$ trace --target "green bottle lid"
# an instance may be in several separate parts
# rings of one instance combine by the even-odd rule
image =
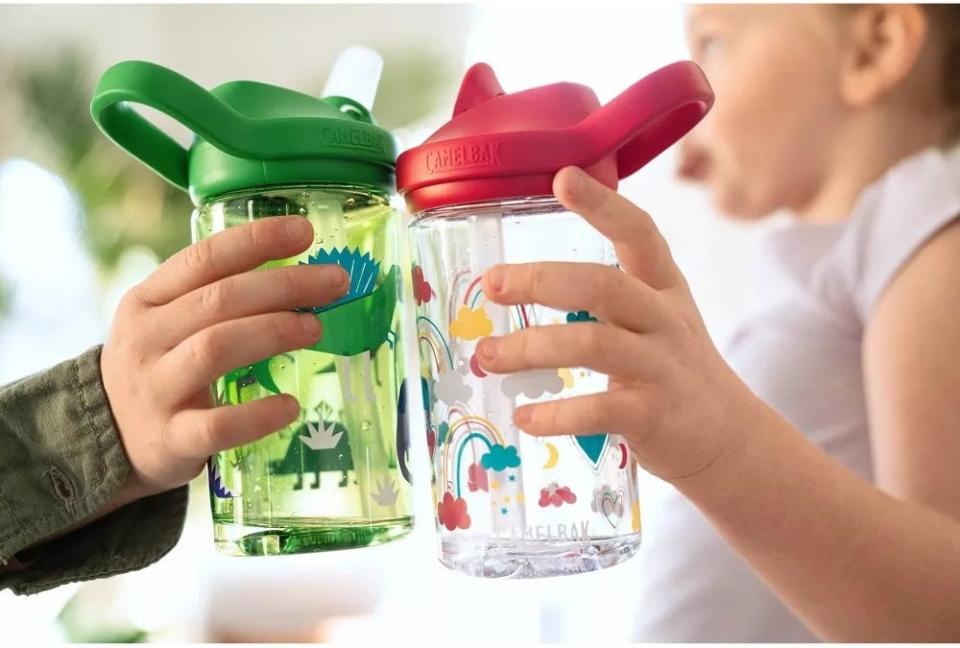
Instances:
[[[306,184],[341,184],[365,186],[388,193],[394,190],[396,146],[391,134],[377,126],[366,107],[347,97],[331,96],[320,99],[291,90],[253,81],[228,82],[209,91],[171,70],[149,62],[125,61],[111,67],[101,76],[90,107],[95,124],[112,140],[177,187],[189,192],[195,205],[237,190]],[[154,108],[180,122],[196,135],[189,151],[131,107],[138,103]]]

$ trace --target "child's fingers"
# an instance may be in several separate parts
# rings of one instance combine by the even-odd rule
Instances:
[[[166,305],[156,309],[150,314],[162,331],[160,343],[172,347],[194,333],[220,322],[260,314],[325,305],[343,296],[347,290],[349,279],[347,273],[339,265],[299,265],[294,266],[251,271],[225,278],[198,288]]]
[[[602,234],[613,242],[622,267],[630,274],[639,278],[659,290],[682,283],[682,275],[674,263],[668,246],[649,214],[613,190],[607,187],[576,167],[565,167],[554,176],[553,189],[558,201],[566,208],[582,216]]]
[[[184,410],[175,414],[169,421],[164,434],[165,449],[174,456],[186,459],[202,459],[212,454],[254,441],[283,428],[297,419],[300,412],[299,402],[292,396],[284,394],[241,404],[204,409]]]
[[[558,325],[529,327],[501,337],[486,337],[477,345],[477,358],[482,369],[495,373],[511,373],[525,370],[570,367],[583,367],[606,374],[635,377],[649,372],[656,363],[651,361],[654,353],[652,340],[604,323],[585,322]]]
[[[275,355],[309,346],[320,338],[321,325],[313,314],[282,312],[247,317],[216,324],[192,335],[158,359],[153,369],[152,379],[155,385],[163,385],[162,398],[171,405],[182,403],[232,369],[245,366]]]
[[[625,426],[630,428],[629,432],[636,436],[638,422],[643,420],[644,403],[636,390],[620,389],[586,396],[579,396],[521,406],[514,411],[514,422],[523,431],[538,436],[584,435],[603,433],[622,433]]]
[[[568,262],[538,262],[534,263],[498,265],[486,270],[483,279],[484,294],[491,300],[500,304],[540,304],[560,310],[575,311],[586,310],[601,320],[634,331],[647,332],[661,328],[667,312],[663,296],[640,280],[612,267],[594,263]]]
[[[135,289],[136,295],[150,306],[166,304],[194,289],[225,277],[255,268],[270,260],[286,258],[300,253],[311,244],[313,236],[312,226],[305,218],[297,216],[267,218],[227,229],[182,250],[163,263],[159,268]]]

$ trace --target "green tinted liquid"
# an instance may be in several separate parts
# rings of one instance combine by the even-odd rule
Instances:
[[[218,401],[225,405],[243,404],[281,392],[297,396],[302,410],[296,422],[262,440],[219,454],[211,459],[211,499],[216,544],[223,552],[238,555],[271,555],[331,550],[380,544],[406,535],[412,527],[410,495],[398,452],[406,450],[406,421],[397,410],[404,370],[399,306],[387,321],[390,331],[377,347],[348,355],[305,349],[272,357],[264,362],[236,369],[220,379],[215,386]],[[320,250],[346,249],[368,255],[380,264],[375,284],[386,289],[400,289],[383,283],[388,272],[396,263],[396,216],[381,197],[343,190],[292,189],[222,200],[199,209],[194,220],[196,239],[252,219],[290,213],[309,217],[315,232],[314,245],[301,256],[267,264],[272,266],[297,264]],[[369,321],[354,321],[352,327],[370,326]]]

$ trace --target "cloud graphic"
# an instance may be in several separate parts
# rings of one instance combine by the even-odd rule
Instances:
[[[437,399],[449,406],[451,406],[458,402],[467,403],[473,395],[473,389],[464,382],[464,378],[458,371],[448,370],[439,374],[438,378],[434,382],[434,394]]]
[[[481,456],[481,464],[485,469],[497,471],[501,471],[507,468],[514,468],[520,466],[520,460],[516,446],[505,446],[497,444],[492,446],[488,452]]]
[[[586,309],[574,312],[567,312],[566,319],[567,323],[584,322],[598,322],[597,318],[593,316]]]
[[[543,369],[544,370],[525,371],[512,374],[504,378],[501,383],[501,388],[504,395],[513,398],[522,393],[527,398],[537,398],[547,393],[556,394],[563,390],[564,382],[557,370]]]
[[[540,507],[546,507],[550,506],[561,507],[564,503],[571,504],[576,502],[577,498],[570,487],[566,486],[561,486],[556,482],[552,482],[545,488],[541,489],[541,494],[538,503]]]
[[[438,505],[437,516],[440,523],[450,531],[457,529],[466,529],[470,527],[471,519],[468,513],[466,501],[461,498],[456,498],[449,492],[445,492],[442,500]]]
[[[472,309],[465,305],[460,307],[454,320],[450,325],[449,331],[452,337],[456,337],[465,340],[473,340],[490,335],[493,331],[493,324],[489,317],[483,308]]]

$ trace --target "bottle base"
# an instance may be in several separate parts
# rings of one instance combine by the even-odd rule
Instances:
[[[280,520],[273,520],[274,525],[243,525],[214,521],[214,544],[221,553],[233,556],[263,556],[286,555],[340,550],[378,545],[400,539],[410,534],[413,528],[413,517],[407,516],[369,523],[365,522],[345,523],[341,520],[335,522],[328,520],[291,520],[289,525]]]
[[[589,572],[607,568],[622,563],[636,554],[641,544],[640,532],[624,536],[582,539],[577,541],[537,541],[514,539],[501,539],[497,540],[448,537],[442,541],[440,561],[447,567],[471,576],[487,578],[538,578]]]

